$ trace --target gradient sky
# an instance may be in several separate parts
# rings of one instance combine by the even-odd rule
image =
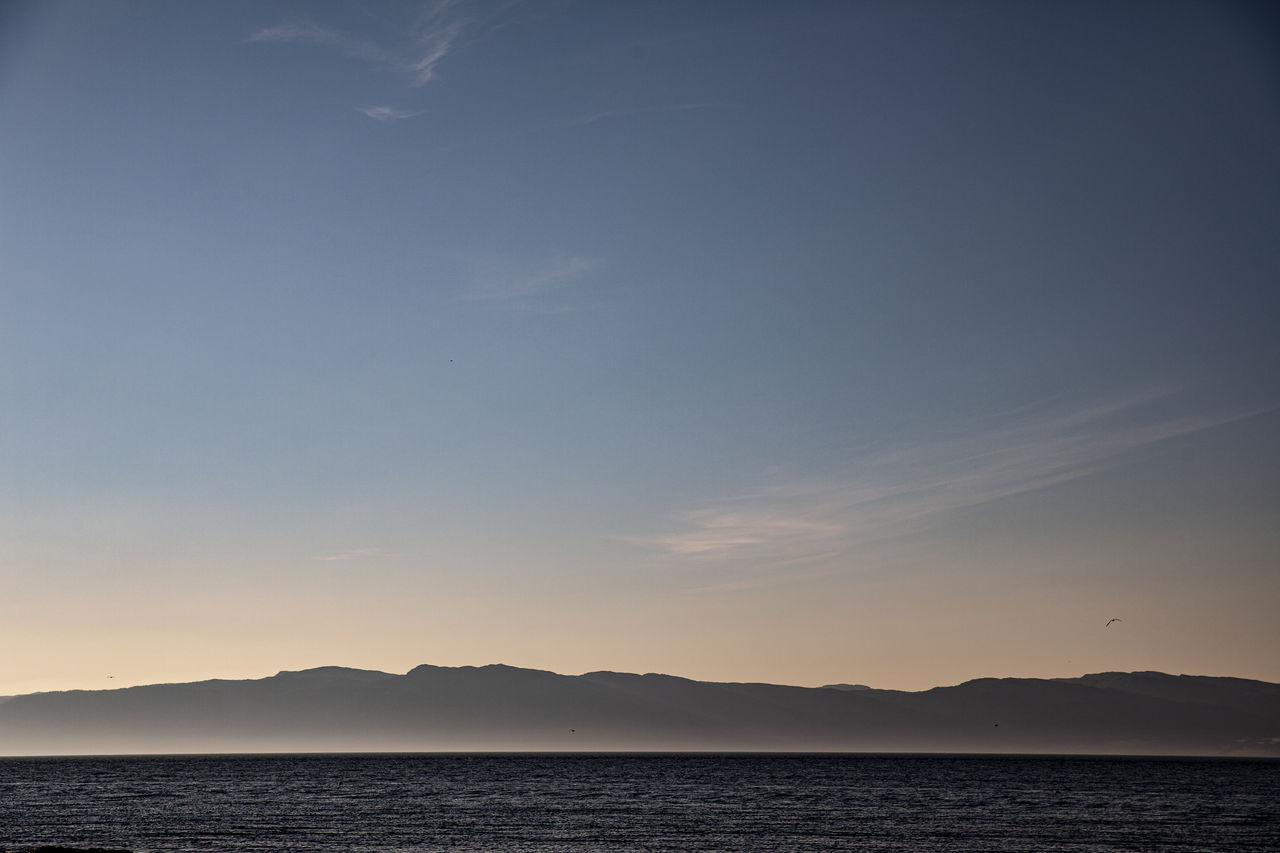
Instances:
[[[1267,5],[1179,2],[433,2],[5,2],[0,14],[0,694],[260,675],[330,663],[402,672],[419,663],[666,672],[700,679],[920,689],[982,676],[1067,676],[1121,669],[1280,679],[1280,37]]]

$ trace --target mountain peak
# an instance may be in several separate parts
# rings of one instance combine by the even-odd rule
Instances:
[[[431,675],[454,674],[458,675],[477,674],[490,676],[501,675],[531,675],[564,677],[547,670],[517,667],[501,663],[493,663],[479,666],[467,665],[452,667],[424,664],[419,665],[410,670],[406,675],[416,677]]]
[[[363,681],[394,677],[392,674],[375,670],[369,670],[339,666],[322,666],[295,671],[283,670],[271,678],[288,680],[309,679],[342,679],[358,681]]]

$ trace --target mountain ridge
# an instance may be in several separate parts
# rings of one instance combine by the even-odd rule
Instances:
[[[666,674],[599,671],[570,675],[500,664],[452,667],[421,664],[402,675],[340,666],[280,671],[273,676],[22,694],[0,703],[0,755],[220,752],[647,750],[1059,753],[1280,756],[1280,684],[1230,677],[1108,672],[1069,678],[980,678],[914,692],[845,684],[810,687],[749,682],[706,682]]]

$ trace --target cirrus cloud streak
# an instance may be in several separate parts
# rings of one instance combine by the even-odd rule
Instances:
[[[855,459],[843,476],[779,484],[723,499],[676,515],[674,528],[663,534],[627,539],[673,559],[704,561],[729,560],[776,564],[836,556],[867,544],[895,538],[942,520],[947,513],[1072,481],[1114,466],[1125,453],[1162,441],[1274,411],[1277,406],[1164,417],[1143,410],[1172,393],[1158,389],[1072,411],[1021,417],[1017,423],[1000,424],[949,439],[890,448]]]

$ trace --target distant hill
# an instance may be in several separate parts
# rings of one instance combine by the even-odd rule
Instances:
[[[915,693],[842,684],[811,688],[752,683],[701,682],[667,675],[597,672],[571,676],[498,664],[479,667],[420,666],[403,675],[338,667],[283,672],[268,678],[151,685],[111,690],[50,692],[16,696],[0,704],[0,755],[234,752],[552,750],[715,750],[1246,755],[1280,756],[1280,685],[1252,680],[1154,673],[1105,673],[1066,679],[981,679]]]

